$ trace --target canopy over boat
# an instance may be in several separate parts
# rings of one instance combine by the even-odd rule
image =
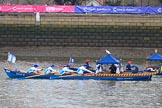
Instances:
[[[160,54],[156,53],[152,54],[148,59],[147,57],[147,61],[162,61],[162,56]]]
[[[121,62],[111,54],[107,54],[106,56],[101,59],[96,63],[100,64],[119,64]]]

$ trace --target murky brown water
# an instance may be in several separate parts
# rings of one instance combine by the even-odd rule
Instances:
[[[4,72],[2,68],[10,66],[10,65],[5,62],[0,62],[0,108],[162,108],[162,76],[153,76],[152,81],[107,81],[85,80],[87,81],[81,80],[36,80],[30,79],[26,80],[8,79]],[[11,66],[19,69],[26,69],[34,64],[31,62],[17,61],[16,65]],[[52,62],[40,62],[39,65],[44,68]],[[55,65],[59,69],[64,65],[62,61],[61,63]]]

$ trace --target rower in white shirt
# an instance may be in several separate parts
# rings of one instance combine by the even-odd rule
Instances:
[[[64,75],[63,74],[74,72],[73,73],[77,71],[75,71],[70,69],[70,65],[68,64],[64,66],[60,72],[60,75]]]
[[[29,68],[27,71],[27,73],[38,73],[42,70],[44,69],[39,69],[38,66],[38,64],[34,64],[33,67]]]
[[[85,68],[89,65],[85,64],[83,64],[82,66],[77,69],[76,73],[79,74],[83,74],[87,72],[91,73],[95,73]]]
[[[56,71],[54,68],[55,65],[53,64],[51,64],[49,68],[48,66],[47,70],[46,68],[44,72],[45,72],[45,74],[55,73]]]

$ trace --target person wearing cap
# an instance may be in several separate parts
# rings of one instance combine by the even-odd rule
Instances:
[[[70,69],[70,65],[68,64],[66,65],[61,69],[60,74],[61,75],[70,73],[71,75],[71,72],[77,72]]]
[[[86,69],[91,69],[92,71],[92,68],[89,63],[91,62],[91,61],[87,59],[86,61],[85,59],[85,61],[86,66],[87,64]]]
[[[131,72],[132,69],[130,68],[132,68],[131,63],[133,62],[129,61],[128,60],[126,67],[126,71]]]
[[[39,69],[38,66],[39,68],[38,64],[34,64],[33,67],[29,68],[27,71],[27,73],[35,73],[35,72],[43,70],[44,69]]]
[[[133,73],[137,73],[139,71],[139,67],[137,65],[134,65],[130,68],[132,68],[131,72]]]
[[[88,64],[87,66],[87,64],[83,64],[82,66],[77,69],[76,73],[79,74],[83,74],[87,72],[91,73],[95,73],[87,69]]]
[[[50,67],[46,68],[44,72],[46,73],[44,74],[55,73],[56,71],[54,68],[54,66],[56,65],[52,64],[51,63]]]

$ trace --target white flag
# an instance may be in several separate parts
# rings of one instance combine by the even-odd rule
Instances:
[[[105,50],[107,54],[111,54],[110,51],[108,51],[107,49]]]
[[[8,53],[8,60],[7,61],[11,63],[15,63],[16,61],[16,56],[15,56],[9,52]]]
[[[70,57],[69,63],[73,63],[72,64],[74,63],[74,58]]]

